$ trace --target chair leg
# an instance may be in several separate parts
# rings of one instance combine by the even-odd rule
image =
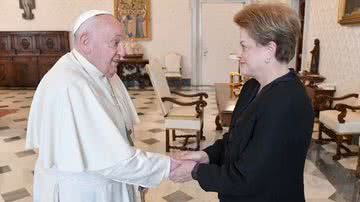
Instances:
[[[358,155],[358,159],[357,166],[355,172],[356,177],[360,178],[360,145],[359,147]]]
[[[220,117],[221,116],[217,115],[215,121],[216,126],[216,130],[223,130],[222,126],[220,122]]]
[[[201,125],[200,134],[200,140],[206,140],[206,138],[203,133],[203,129],[204,125],[202,121]]]
[[[174,128],[172,131],[172,140],[175,141],[176,139],[176,133]]]
[[[339,160],[341,157],[341,148],[343,137],[344,136],[338,135],[336,137],[336,142],[337,146],[336,149],[336,153],[333,157],[333,160]]]
[[[169,152],[170,150],[170,145],[169,141],[170,141],[169,133],[169,129],[166,129],[166,152]]]
[[[202,134],[200,131],[197,131],[196,134],[196,145],[197,145],[195,150],[198,151],[200,150],[200,142]]]
[[[318,132],[319,134],[318,135],[318,140],[316,140],[317,145],[318,144],[322,144],[323,142],[322,133],[323,129],[323,125],[320,121],[319,124]]]

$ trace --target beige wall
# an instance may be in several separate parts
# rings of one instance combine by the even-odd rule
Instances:
[[[360,80],[357,78],[360,73],[360,26],[354,27],[342,26],[337,23],[338,0],[317,0],[315,1],[307,0],[307,8],[304,49],[303,52],[303,69],[307,69],[311,56],[309,52],[312,48],[314,38],[319,38],[321,42],[321,46],[320,73],[326,77],[328,82],[336,83],[337,87],[337,94],[343,94],[349,92],[360,92]],[[140,42],[144,45],[147,58],[158,57],[162,63],[164,55],[168,52],[175,51],[183,55],[184,73],[186,77],[191,77],[192,68],[190,60],[191,48],[191,15],[190,0],[152,0],[152,41]],[[24,11],[19,8],[19,0],[0,0],[0,31],[54,30],[70,30],[73,21],[82,11],[90,9],[98,9],[113,10],[113,0],[78,0],[74,1],[44,0],[36,0],[36,9],[33,10],[35,16],[35,20],[24,20],[21,15]],[[292,4],[294,4],[294,0],[276,0]]]
[[[191,77],[192,70],[191,67],[191,30],[192,32],[191,23],[191,8],[189,0],[152,0],[152,40],[150,41],[140,43],[144,46],[146,58],[158,58],[163,65],[165,55],[169,52],[173,51],[177,52],[183,56],[183,73],[185,77]]]
[[[189,0],[152,0],[151,8],[152,8],[152,41],[141,42],[145,48],[145,58],[158,57],[161,63],[165,54],[171,51],[175,51],[183,55],[183,70],[186,77],[191,77],[190,57],[191,39],[191,9]],[[19,8],[19,0],[0,0],[0,31],[18,31],[41,30],[66,30],[70,31],[73,22],[80,13],[86,10],[93,9],[101,9],[113,11],[113,0],[36,0],[36,7],[33,11],[35,18],[34,20],[26,20],[22,19],[23,10]]]
[[[336,95],[342,95],[346,93],[353,92],[360,93],[360,26],[342,26],[337,22],[338,10],[338,0],[307,0],[307,13],[305,17],[305,21],[303,59],[303,65],[302,69],[309,69],[311,57],[310,51],[312,50],[315,37],[320,39],[320,61],[319,68],[320,74],[327,78],[326,82],[335,83],[337,88]]]
[[[112,0],[42,0],[35,0],[36,7],[33,11],[35,18],[32,20],[24,20],[22,17],[23,10],[19,6],[19,0],[0,0],[0,20],[1,24],[0,27],[0,31],[26,31],[33,30],[37,31],[50,30],[71,30],[72,23],[78,15],[82,12],[86,10],[93,9],[102,9],[112,11],[113,9],[113,4]]]

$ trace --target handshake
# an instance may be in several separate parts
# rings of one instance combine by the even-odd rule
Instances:
[[[209,158],[206,152],[202,151],[181,151],[183,152],[178,152],[172,155],[171,156],[171,165],[169,179],[174,182],[181,183],[186,182],[192,180],[192,175],[191,173],[194,168],[197,164],[208,164],[209,162]]]

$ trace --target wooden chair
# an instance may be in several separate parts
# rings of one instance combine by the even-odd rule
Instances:
[[[332,107],[332,102],[337,101],[343,101],[349,98],[357,98],[360,96],[357,94],[349,94],[342,97],[337,97],[337,98],[325,95],[321,95],[317,96],[317,103],[316,104],[320,106],[319,121],[319,135],[317,143],[322,144],[326,143],[330,141],[335,141],[337,145],[336,153],[333,157],[334,160],[338,160],[342,157],[352,156],[359,155],[359,152],[353,152],[343,143],[351,144],[352,140],[355,135],[360,135],[360,105],[354,106],[342,103],[339,103]],[[322,135],[323,132],[331,138],[323,138]],[[356,172],[360,174],[360,166],[359,164]],[[341,150],[346,150],[343,154]]]
[[[170,91],[167,81],[161,66],[156,60],[152,60],[149,65],[145,66],[148,73],[155,92],[158,98],[160,105],[162,111],[165,119],[166,141],[166,152],[170,152],[170,149],[191,150],[200,150],[200,140],[205,139],[203,135],[203,129],[204,123],[203,119],[204,115],[204,108],[207,104],[204,98],[208,98],[207,94],[202,92],[190,95],[183,94],[178,92]],[[174,141],[178,138],[186,138],[182,146],[174,146],[170,145],[170,129],[172,132],[172,140]],[[173,94],[183,97],[192,98],[196,97],[198,99],[187,102],[181,101],[172,97],[172,93]],[[196,135],[176,135],[176,130],[196,131]],[[186,147],[186,146],[190,137],[196,137],[196,148],[192,148]]]

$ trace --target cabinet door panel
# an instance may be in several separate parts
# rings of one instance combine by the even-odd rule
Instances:
[[[39,82],[39,70],[36,57],[15,57],[13,61],[13,66],[15,75],[14,76],[14,80],[18,85],[16,86],[34,87],[35,85],[36,87]]]
[[[11,59],[0,59],[0,86],[12,86],[13,82],[12,66],[12,64]]]
[[[40,79],[48,72],[57,61],[59,58],[58,56],[52,57],[48,56],[50,57],[39,57],[39,71]]]

